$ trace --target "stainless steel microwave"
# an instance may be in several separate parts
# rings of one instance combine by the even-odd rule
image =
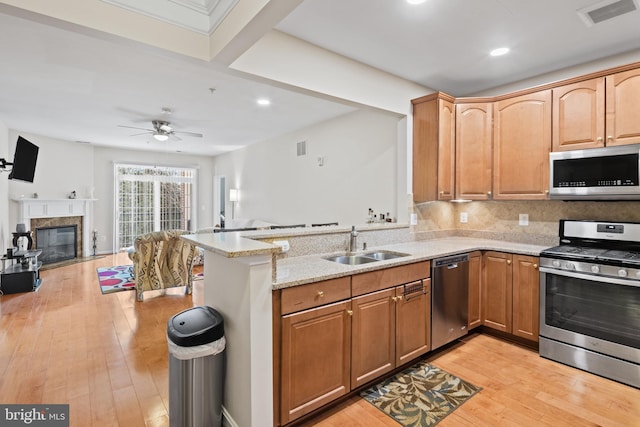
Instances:
[[[640,144],[631,145],[550,153],[550,198],[566,200],[625,200],[640,199]]]

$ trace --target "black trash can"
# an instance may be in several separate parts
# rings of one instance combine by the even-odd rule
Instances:
[[[207,306],[189,308],[175,315],[168,320],[167,333],[169,352],[169,409],[170,427],[180,427],[222,426],[222,404],[225,374],[225,351],[224,322],[219,312]]]

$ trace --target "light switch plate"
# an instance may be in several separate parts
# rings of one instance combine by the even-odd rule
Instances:
[[[528,214],[519,214],[519,225],[522,226],[528,226],[529,224],[529,218]]]
[[[468,223],[468,213],[466,212],[461,212],[460,215],[460,222],[463,223]]]

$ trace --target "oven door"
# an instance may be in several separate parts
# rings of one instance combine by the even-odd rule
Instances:
[[[595,352],[636,363],[640,363],[640,283],[632,280],[603,277],[575,272],[561,271],[541,266],[540,271],[540,336]]]

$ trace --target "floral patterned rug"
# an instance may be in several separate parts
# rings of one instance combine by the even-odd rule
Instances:
[[[404,426],[413,426],[418,427],[433,426],[482,389],[425,362],[421,361],[417,364],[378,384],[359,393],[363,398]]]
[[[125,265],[119,266],[101,268],[97,268],[97,272],[101,293],[105,294],[122,291],[135,289],[135,283],[132,272],[132,265]],[[193,281],[203,280],[204,276],[203,272],[194,272]]]

